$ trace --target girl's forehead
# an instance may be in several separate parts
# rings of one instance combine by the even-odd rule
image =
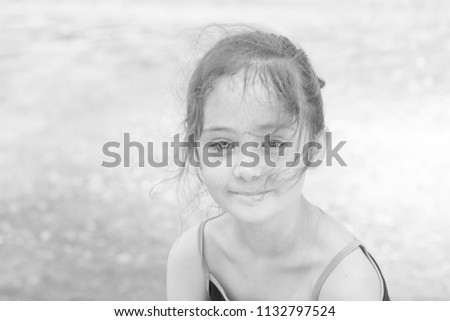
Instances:
[[[254,132],[259,134],[263,131],[269,132],[271,128],[288,126],[283,124],[289,123],[291,116],[274,94],[271,94],[267,88],[261,82],[256,80],[246,84],[242,72],[234,76],[230,76],[219,78],[215,83],[213,89],[209,95],[205,104],[204,117],[204,129],[220,127],[229,128],[237,132],[243,132],[247,131]]]

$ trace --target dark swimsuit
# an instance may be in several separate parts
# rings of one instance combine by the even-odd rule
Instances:
[[[340,262],[348,255],[358,248],[360,248],[376,271],[379,277],[382,290],[382,301],[390,301],[385,280],[377,263],[371,255],[361,243],[359,240],[356,239],[350,243],[334,257],[324,270],[318,279],[313,289],[310,301],[318,301],[322,286],[327,278]],[[217,280],[209,271],[204,254],[204,228],[206,223],[209,219],[200,224],[199,229],[199,243],[202,260],[202,264],[205,277],[206,289],[211,301],[229,301],[223,288]]]

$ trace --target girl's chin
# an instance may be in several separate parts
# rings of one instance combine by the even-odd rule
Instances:
[[[260,224],[269,221],[271,217],[268,212],[262,211],[249,211],[245,212],[239,211],[240,212],[234,211],[236,212],[228,212],[229,216],[230,215],[238,221],[242,223],[255,224]]]
[[[274,207],[267,203],[262,202],[240,201],[234,201],[228,203],[224,208],[226,213],[227,213],[239,221],[243,222],[252,223],[260,223],[268,220],[272,217],[271,213],[276,213],[277,211]]]

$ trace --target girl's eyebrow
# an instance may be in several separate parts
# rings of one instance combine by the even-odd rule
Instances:
[[[260,131],[264,131],[276,129],[276,131],[281,131],[285,130],[294,131],[295,129],[296,128],[291,128],[283,126],[281,126],[277,123],[266,123],[268,124],[264,124],[257,127]]]
[[[232,129],[227,127],[212,126],[214,127],[211,127],[204,129],[204,132],[211,132],[222,131],[234,133],[236,132]]]
[[[282,130],[296,131],[292,128],[283,127],[279,127],[279,125],[275,123],[266,123],[268,124],[264,124],[257,126],[257,127],[259,131],[267,131],[272,129],[276,129],[277,131]],[[225,132],[236,133],[237,132],[233,129],[228,127],[218,126],[214,126],[206,128],[202,131],[207,132],[214,132],[221,131]]]

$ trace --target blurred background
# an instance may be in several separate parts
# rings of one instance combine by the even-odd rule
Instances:
[[[324,92],[326,118],[334,140],[347,140],[341,154],[349,167],[332,166],[315,170],[308,177],[305,194],[321,208],[344,223],[364,242],[382,267],[393,300],[450,300],[450,203],[450,155],[448,141],[450,137],[450,2],[442,0],[420,1],[336,1],[330,0],[308,1],[206,1],[114,1],[0,0],[0,300],[165,300],[165,270],[168,251],[180,232],[180,219],[185,213],[173,194],[176,185],[163,184],[155,198],[148,197],[151,187],[171,174],[168,170],[137,166],[109,168],[101,167],[102,160],[110,161],[102,153],[103,144],[109,141],[123,142],[124,133],[143,143],[170,139],[178,131],[183,111],[183,92],[189,71],[199,52],[195,39],[199,27],[209,23],[248,23],[268,27],[284,34],[307,51],[317,72],[327,83]],[[205,213],[197,211],[193,216],[201,220]]]

